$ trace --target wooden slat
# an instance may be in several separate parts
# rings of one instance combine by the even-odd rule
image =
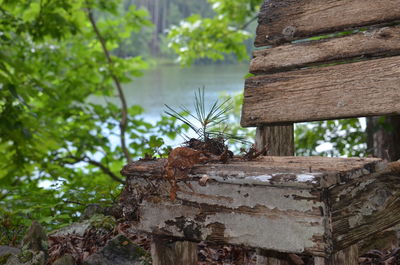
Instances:
[[[280,43],[319,34],[334,32],[356,27],[391,22],[400,20],[400,0],[300,0],[270,0],[265,2],[261,10],[255,43],[256,46],[263,46]]]
[[[316,68],[251,77],[246,80],[241,125],[245,127],[267,124],[310,121],[357,117],[400,114],[400,56],[385,58],[353,63],[320,68]]]
[[[389,55],[395,55],[400,54],[400,26],[394,27],[386,27],[337,38],[326,39],[318,41],[290,44],[262,50],[258,50],[253,53],[253,58],[250,65],[250,73],[263,73],[274,72],[313,65],[318,64],[363,57]]]

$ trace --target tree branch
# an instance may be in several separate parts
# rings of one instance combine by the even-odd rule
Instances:
[[[121,179],[113,173],[110,169],[99,162],[88,158],[86,158],[85,161],[86,162],[97,167],[103,171],[103,173],[107,174],[108,175],[113,179],[118,182],[125,184],[125,181]]]
[[[62,161],[63,164],[75,164],[81,162],[85,162],[92,165],[97,167],[104,173],[109,176],[114,180],[122,184],[125,184],[125,181],[112,172],[111,169],[104,165],[100,162],[94,160],[85,155],[86,156],[81,157],[77,157],[72,155],[70,155],[64,158],[68,159],[72,159],[74,161]]]
[[[119,124],[120,129],[120,133],[121,147],[128,162],[129,163],[133,162],[126,143],[126,132],[128,120],[128,110],[126,100],[119,78],[115,74],[111,72],[111,76],[117,89],[119,98],[121,103],[121,112],[122,116],[121,120]],[[107,49],[106,42],[100,32],[98,28],[91,9],[87,7],[87,14],[93,29],[100,43],[103,50],[105,56],[109,65],[113,65],[113,61],[110,54],[109,50]]]
[[[258,17],[258,15],[255,16],[248,21],[239,28],[242,30],[246,29],[252,22],[254,22]]]

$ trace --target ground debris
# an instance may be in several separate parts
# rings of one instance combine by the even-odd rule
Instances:
[[[119,235],[122,235],[128,238],[135,244],[143,248],[148,253],[150,253],[150,249],[151,237],[137,232],[133,233],[128,229],[132,229],[132,223],[129,224],[125,222],[120,222],[112,229],[106,229],[95,227],[91,227],[90,229],[86,230],[84,235],[69,234],[56,236],[49,235],[49,256],[46,265],[51,265],[58,259],[66,255],[72,256],[77,265],[82,265],[87,258],[95,253],[99,252],[111,239]]]
[[[257,264],[256,253],[254,250],[244,248],[235,246],[223,245],[224,246],[216,245],[209,245],[203,242],[198,245],[198,256],[199,260],[198,265],[238,265],[242,264],[249,265],[253,265]]]
[[[107,242],[118,235],[123,235],[142,248],[147,252],[147,256],[150,257],[150,248],[152,239],[150,235],[137,231],[134,222],[120,220],[118,224],[110,231],[99,231],[95,229],[91,229],[86,232],[84,236],[79,236],[72,234],[61,236],[49,236],[49,258],[46,265],[53,264],[54,261],[66,254],[72,255],[77,265],[83,264],[83,260],[95,253],[105,246]],[[198,243],[198,265],[256,265],[256,250],[238,246],[209,244],[205,242]],[[359,265],[396,265],[400,264],[400,248],[395,248],[389,251],[371,250],[359,258]],[[313,261],[311,257],[307,256],[296,256],[297,264],[302,260],[305,265],[313,265]],[[288,253],[287,258],[291,265],[296,264]]]
[[[374,249],[369,251],[360,257],[359,262],[360,265],[396,265],[400,264],[400,248],[398,247],[388,251],[382,251]]]
[[[172,150],[169,155],[164,170],[164,176],[171,185],[170,196],[171,200],[175,200],[177,191],[180,191],[176,181],[185,180],[192,169],[197,164],[211,162],[220,162],[225,163],[234,155],[224,144],[218,140],[210,139],[204,142],[194,139],[192,139],[186,143],[189,146],[182,147],[178,147]]]

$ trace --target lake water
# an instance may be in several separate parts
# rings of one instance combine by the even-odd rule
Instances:
[[[193,66],[189,68],[184,68],[174,65],[168,66],[164,65],[145,71],[144,76],[137,78],[130,84],[124,86],[124,89],[128,105],[139,105],[145,108],[144,118],[154,121],[164,112],[166,104],[174,108],[184,105],[193,110],[194,93],[199,88],[205,87],[205,96],[206,102],[213,103],[223,91],[232,94],[242,92],[244,85],[244,77],[248,72],[248,64],[237,64],[235,65],[209,65]],[[115,103],[119,103],[117,99],[113,99]]]
[[[160,116],[166,110],[165,103],[174,109],[179,110],[179,106],[185,105],[190,111],[194,111],[194,93],[200,88],[205,87],[205,94],[206,108],[217,100],[221,94],[225,93],[231,95],[242,92],[244,87],[244,78],[248,71],[248,64],[237,64],[233,65],[202,65],[185,68],[175,65],[162,65],[144,72],[144,76],[137,78],[130,84],[124,86],[124,90],[128,106],[139,105],[145,109],[142,115],[145,121],[154,123],[159,120]],[[175,145],[183,141],[181,138],[174,140],[164,139],[168,145]],[[99,97],[89,99],[90,101],[101,104],[105,104],[104,98]],[[106,99],[120,106],[119,98]],[[118,144],[119,140],[117,137],[110,135],[112,143]],[[196,136],[190,131],[186,134],[191,137]]]

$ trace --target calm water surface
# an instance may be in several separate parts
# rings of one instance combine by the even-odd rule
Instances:
[[[178,66],[162,66],[146,71],[142,77],[138,78],[128,85],[124,87],[128,104],[131,105],[141,105],[145,110],[144,116],[155,119],[165,111],[164,103],[174,108],[184,105],[193,110],[194,93],[198,88],[205,87],[205,95],[206,101],[211,103],[215,101],[221,93],[226,92],[230,94],[243,91],[244,83],[244,77],[248,71],[248,65],[244,64],[236,65],[218,65],[196,66],[188,68],[182,68]]]
[[[188,68],[183,68],[174,65],[170,66],[160,66],[144,72],[144,76],[137,78],[130,84],[124,86],[125,95],[129,106],[136,105],[141,105],[144,109],[143,118],[148,122],[155,122],[159,120],[160,116],[166,109],[165,104],[175,109],[179,109],[179,106],[185,105],[189,110],[194,111],[194,94],[198,88],[205,87],[206,108],[218,99],[221,94],[226,93],[230,95],[242,92],[244,87],[244,77],[248,72],[248,64],[238,64],[236,65],[215,65],[195,66]],[[105,104],[104,98],[99,97],[89,99],[94,103]],[[167,144],[173,145],[182,142],[182,138],[172,141],[165,139]],[[107,99],[117,105],[121,105],[118,98]],[[110,135],[112,143],[118,144],[119,139]],[[187,135],[191,137],[195,135],[190,131]]]

